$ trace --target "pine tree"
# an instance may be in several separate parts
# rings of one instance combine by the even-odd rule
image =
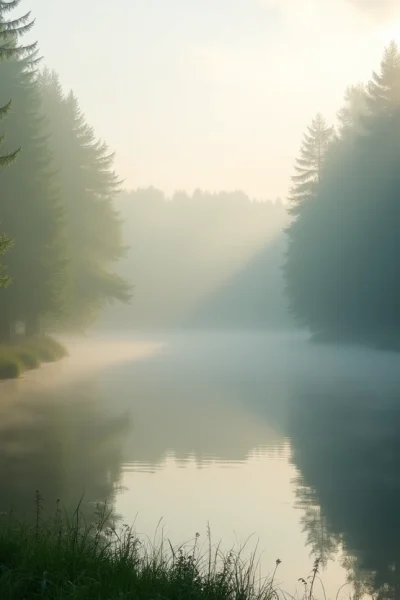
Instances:
[[[33,22],[30,18],[30,12],[19,18],[11,20],[6,20],[6,14],[18,6],[21,0],[12,0],[8,2],[0,2],[0,61],[4,61],[18,56],[22,56],[36,49],[36,44],[25,46],[17,46],[14,41],[32,28]],[[15,159],[18,154],[20,149],[19,148],[4,155],[0,155],[0,167],[5,167],[11,164]],[[0,255],[4,254],[12,245],[12,239],[3,234],[0,238]],[[10,282],[10,277],[4,273],[4,267],[0,264],[0,287],[7,286]],[[11,99],[4,106],[0,107],[0,121],[9,113],[11,106]],[[5,135],[0,135],[0,145],[4,142]]]
[[[14,19],[6,19],[6,15],[20,4],[21,0],[11,0],[7,2],[0,2],[0,62],[11,59],[21,58],[25,56],[29,56],[36,52],[37,47],[37,43],[26,45],[17,45],[18,38],[29,32],[35,23],[30,17],[30,11],[21,17]],[[4,156],[0,156],[0,167],[10,165],[19,153],[19,148]],[[0,107],[0,120],[9,112],[11,106],[11,99],[2,107]],[[5,136],[0,136],[0,145],[4,140]]]
[[[293,186],[291,190],[289,211],[293,217],[291,224],[287,230],[288,242],[284,271],[289,307],[293,315],[301,325],[309,325],[312,313],[312,306],[309,300],[310,292],[315,286],[313,279],[313,271],[309,271],[309,265],[315,262],[315,258],[307,252],[310,247],[310,235],[314,234],[313,227],[315,210],[318,203],[318,195],[323,177],[325,161],[328,151],[334,139],[334,128],[328,126],[322,115],[318,114],[307,129],[300,152],[300,157],[296,160],[295,169],[297,174],[292,177]],[[316,235],[319,231],[315,230]]]
[[[393,42],[385,49],[379,73],[374,72],[366,87],[364,113],[360,118],[360,129],[355,128],[355,141],[350,154],[343,146],[341,168],[335,170],[336,178],[343,186],[343,194],[336,192],[337,198],[328,190],[329,205],[335,202],[340,210],[341,247],[336,242],[336,253],[332,255],[328,264],[330,274],[335,273],[336,285],[346,289],[346,294],[342,301],[342,307],[337,316],[337,321],[342,330],[352,331],[354,337],[368,343],[386,344],[400,333],[400,275],[395,258],[400,250],[398,227],[400,217],[398,156],[400,152],[400,55],[397,45]],[[346,255],[343,254],[342,247],[346,247]]]
[[[373,72],[372,77],[367,86],[366,90],[367,92],[366,99],[369,111],[369,121],[378,115],[381,118],[386,117],[390,120],[392,118],[398,117],[400,109],[400,55],[399,48],[393,40],[386,49],[380,66],[380,73]]]
[[[301,210],[301,206],[315,196],[321,179],[325,155],[334,136],[334,131],[333,127],[328,127],[325,120],[321,114],[317,114],[304,135],[303,142],[300,151],[300,157],[296,159],[295,166],[296,173],[292,178],[293,185],[290,191],[291,214],[297,214]]]
[[[41,99],[35,79],[38,60],[38,54],[35,44],[5,61],[0,62],[0,102],[4,102],[7,95],[12,97],[12,109],[5,124],[6,132],[5,148],[14,148],[18,143],[22,148],[18,160],[0,173],[0,212],[2,223],[15,242],[8,256],[8,267],[14,283],[0,295],[0,337],[4,340],[8,339],[16,321],[24,321],[28,333],[36,333],[40,326],[40,319],[48,314],[59,314],[62,309],[62,292],[65,278],[66,258],[62,240],[63,232],[62,211],[58,200],[51,157],[47,141],[46,125],[41,106]],[[17,49],[15,37],[9,44],[10,49],[13,43]]]
[[[360,136],[358,153],[359,159],[358,177],[356,185],[358,202],[363,225],[356,233],[359,242],[357,250],[363,258],[357,269],[358,283],[356,289],[364,317],[362,325],[369,338],[384,344],[389,343],[400,334],[400,272],[396,258],[400,250],[400,241],[398,231],[398,225],[400,218],[400,203],[398,199],[398,192],[400,185],[400,175],[398,167],[398,158],[400,151],[400,53],[396,43],[392,41],[384,52],[379,74],[373,72],[371,81],[368,83],[366,99],[368,110],[367,114],[362,120],[365,131],[364,135]]]
[[[303,325],[326,337],[339,336],[369,344],[393,345],[400,334],[400,269],[397,258],[400,252],[400,238],[398,230],[400,217],[398,157],[400,153],[400,53],[393,42],[385,51],[379,74],[373,73],[364,97],[360,88],[351,96],[353,101],[358,94],[357,111],[346,96],[346,105],[340,114],[342,120],[340,134],[324,160],[323,177],[319,179],[314,202],[302,205],[289,230],[289,246],[286,268],[287,287],[292,309]]]
[[[339,136],[342,138],[346,136],[353,136],[364,132],[362,121],[367,114],[368,110],[365,85],[361,83],[358,84],[348,87],[345,94],[345,105],[338,111],[339,129]]]
[[[97,139],[94,131],[87,123],[72,92],[65,96],[62,91],[57,75],[46,70],[39,79],[44,104],[51,123],[51,145],[58,173],[58,178],[66,220],[66,228],[67,236],[70,241],[69,250],[71,262],[71,284],[67,300],[70,324],[82,327],[90,323],[105,303],[115,300],[126,302],[130,297],[129,287],[123,279],[109,270],[111,265],[121,257],[124,251],[121,236],[121,224],[113,203],[115,195],[119,192],[120,182],[113,169],[114,154],[109,152],[107,145]]]

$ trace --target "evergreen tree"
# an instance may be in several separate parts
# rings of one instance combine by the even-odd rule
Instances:
[[[364,84],[360,83],[359,84],[348,87],[345,94],[345,103],[338,113],[339,127],[339,137],[351,136],[362,133],[364,131],[362,121],[365,117],[368,110],[366,92]]]
[[[321,178],[325,155],[334,136],[334,131],[333,127],[329,127],[321,114],[317,114],[304,135],[303,142],[300,151],[300,156],[296,159],[295,166],[296,174],[292,176],[293,187],[291,189],[289,199],[291,203],[291,210],[292,214],[298,214],[303,204],[312,198],[316,194]]]
[[[10,0],[8,1],[0,1],[0,62],[10,59],[20,58],[30,55],[36,51],[37,43],[23,46],[17,43],[18,38],[29,32],[35,23],[30,17],[30,11],[21,17],[14,19],[7,19],[7,14],[14,9],[20,4],[21,0]],[[10,153],[0,157],[0,166],[7,166],[15,159],[19,151],[19,148]],[[11,106],[11,99],[4,106],[0,107],[0,120],[9,112]],[[0,145],[4,140],[4,135],[0,137]]]
[[[355,143],[350,154],[343,145],[341,169],[335,168],[334,173],[336,182],[340,179],[343,193],[333,192],[333,180],[331,187],[325,190],[326,213],[331,214],[334,202],[340,212],[336,225],[341,231],[341,245],[332,243],[333,252],[327,263],[328,275],[336,280],[337,289],[345,289],[333,325],[366,343],[385,344],[397,336],[400,329],[400,299],[399,276],[396,257],[400,249],[398,230],[400,211],[398,192],[400,181],[398,166],[400,122],[400,55],[396,43],[391,43],[385,50],[379,73],[373,72],[372,78],[366,87],[366,112],[361,117],[362,130],[355,132]]]
[[[38,58],[36,46],[32,45],[5,61],[0,61],[0,104],[12,97],[12,109],[5,124],[6,132],[6,150],[19,146],[23,147],[17,161],[1,172],[0,177],[1,194],[0,199],[0,213],[3,225],[15,242],[8,256],[9,269],[14,283],[0,295],[0,337],[4,340],[8,339],[16,321],[24,321],[28,333],[35,333],[39,328],[41,318],[50,313],[60,313],[62,306],[62,292],[65,276],[66,258],[62,242],[63,228],[61,207],[58,202],[51,157],[47,142],[46,124],[42,112],[40,95],[35,81]],[[18,50],[14,36],[8,43],[9,50],[13,45]]]
[[[369,120],[373,119],[378,116],[381,119],[385,117],[389,119],[399,116],[400,104],[400,55],[398,47],[393,40],[386,49],[380,66],[380,73],[373,72],[372,77],[367,86],[367,94],[366,98],[369,111]]]
[[[8,59],[23,55],[35,49],[36,44],[28,46],[17,46],[14,42],[17,38],[30,30],[34,23],[30,18],[30,12],[19,18],[11,20],[6,20],[6,14],[18,6],[20,0],[13,0],[8,2],[0,2],[0,61],[4,61]],[[0,167],[4,167],[10,165],[15,159],[20,149],[18,149],[6,154],[0,156]],[[8,237],[3,234],[0,238],[0,254],[4,254],[11,246],[13,241]],[[0,286],[7,286],[10,282],[10,277],[4,274],[4,267],[0,264]],[[0,121],[9,113],[11,106],[11,99],[4,106],[0,107]],[[0,137],[0,145],[4,142],[5,134]]]
[[[65,96],[62,91],[57,75],[46,70],[40,77],[40,88],[46,112],[50,120],[52,133],[50,141],[58,174],[62,203],[66,218],[66,228],[71,266],[71,283],[67,297],[70,324],[82,327],[90,323],[105,303],[116,299],[123,302],[129,301],[130,296],[129,287],[123,279],[109,270],[111,265],[121,257],[124,251],[121,236],[121,224],[113,202],[121,184],[113,169],[114,155],[109,152],[107,145],[97,139],[93,130],[87,123],[72,92]]]
[[[286,267],[287,287],[292,309],[302,323],[316,333],[329,337],[338,335],[370,344],[392,345],[400,333],[400,270],[397,259],[400,249],[398,226],[400,218],[398,157],[400,153],[400,52],[393,42],[385,51],[379,74],[374,73],[364,93],[358,88],[339,115],[341,119],[340,135],[325,157],[323,175],[318,184],[314,203],[302,208],[289,230],[289,249]],[[354,100],[358,99],[357,110]]]
[[[397,45],[393,41],[385,50],[379,74],[374,72],[368,85],[366,99],[368,110],[362,121],[365,131],[364,135],[359,136],[354,187],[356,191],[355,196],[362,222],[353,230],[357,245],[354,249],[353,260],[359,255],[356,272],[357,285],[353,286],[353,294],[359,299],[359,309],[362,316],[357,315],[357,319],[362,319],[360,325],[370,339],[386,344],[400,333],[400,272],[396,258],[400,250],[398,227],[400,216],[400,204],[398,198],[398,191],[400,184],[400,175],[398,167],[398,158],[400,150],[400,54]]]
[[[312,222],[317,198],[323,176],[325,161],[328,151],[334,139],[334,129],[328,126],[322,115],[318,114],[307,129],[300,151],[300,155],[295,164],[296,175],[292,177],[293,186],[291,190],[289,211],[293,217],[291,224],[287,230],[288,238],[288,244],[284,269],[289,306],[292,313],[301,325],[308,325],[312,314],[312,307],[310,303],[310,291],[314,288],[313,273],[308,267],[315,262],[315,256],[308,254],[308,250],[311,246],[309,237],[313,232]],[[318,235],[318,227],[314,227],[314,233]]]

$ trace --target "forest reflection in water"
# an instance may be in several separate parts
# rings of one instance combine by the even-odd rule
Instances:
[[[97,385],[92,382],[82,382],[65,388],[12,397],[12,405],[7,402],[0,403],[0,511],[7,512],[11,510],[20,517],[32,519],[36,514],[35,497],[37,489],[43,498],[43,508],[46,515],[52,517],[55,512],[58,498],[63,506],[70,516],[81,501],[80,508],[86,520],[94,520],[97,504],[107,502],[112,506],[121,476],[122,454],[121,440],[130,427],[129,414],[112,415],[99,404],[100,392]]]
[[[278,557],[283,560],[280,579],[288,592],[302,594],[297,578],[307,576],[315,557],[323,559],[321,577],[331,598],[348,579],[353,588],[344,588],[341,597],[367,592],[390,598],[398,596],[397,558],[400,544],[397,513],[400,497],[400,423],[399,400],[400,382],[395,355],[347,349],[309,347],[299,338],[232,336],[174,337],[158,354],[114,364],[67,384],[49,389],[0,394],[0,510],[33,515],[35,490],[40,490],[49,513],[59,497],[68,510],[73,510],[84,493],[83,509],[87,518],[95,518],[96,503],[107,501],[126,522],[137,521],[140,532],[152,535],[159,519],[164,518],[165,532],[176,543],[190,539],[210,521],[216,541],[222,537],[227,546],[252,534],[264,551],[263,566],[268,570]]]
[[[357,593],[377,594],[379,598],[398,598],[400,590],[400,520],[399,516],[400,494],[400,413],[399,394],[379,395],[360,405],[359,398],[342,393],[335,396],[331,394],[328,398],[301,398],[301,402],[296,401],[290,414],[290,431],[293,461],[299,473],[297,481],[297,504],[303,510],[302,522],[307,535],[307,541],[314,555],[322,558],[326,564],[341,546],[344,550],[343,564]]]

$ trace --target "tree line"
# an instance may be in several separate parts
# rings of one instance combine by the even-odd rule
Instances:
[[[0,1],[0,115],[1,119],[0,198],[0,221],[3,234],[0,239],[0,250],[7,265],[1,269],[0,320],[0,341],[8,341],[19,323],[23,323],[26,334],[31,335],[46,327],[64,326],[80,328],[90,324],[103,304],[113,300],[128,301],[131,289],[126,281],[112,271],[112,266],[124,253],[121,223],[113,202],[121,183],[113,168],[114,156],[105,143],[98,139],[82,113],[74,92],[64,93],[57,74],[43,67],[37,43],[24,44],[24,37],[35,25],[30,13],[15,17],[14,9],[20,6],[21,0]]]
[[[121,193],[116,204],[123,221],[123,238],[129,241],[130,249],[118,265],[118,271],[121,276],[134,282],[134,301],[128,306],[109,307],[100,323],[108,328],[127,327],[149,331],[182,328],[195,329],[199,328],[266,327],[269,323],[282,321],[280,302],[282,277],[279,268],[281,264],[283,229],[289,223],[285,205],[278,201],[255,202],[242,191],[222,191],[215,193],[198,189],[190,194],[180,190],[168,196],[161,190],[152,187]]]
[[[332,128],[321,115],[317,115],[308,128],[295,167],[290,197],[291,224],[288,228],[288,247],[285,266],[286,285],[291,310],[300,325],[308,327],[318,339],[344,339],[382,347],[394,347],[400,331],[400,230],[400,171],[398,162],[400,153],[400,51],[393,41],[385,50],[378,73],[373,72],[370,82],[350,87],[347,91],[344,105],[338,114],[338,127]]]

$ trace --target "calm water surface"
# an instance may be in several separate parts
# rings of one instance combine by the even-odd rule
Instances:
[[[51,513],[59,496],[68,509],[74,507],[84,492],[84,510],[91,519],[94,504],[108,499],[124,523],[135,521],[137,531],[153,538],[160,520],[163,533],[175,543],[192,540],[197,531],[205,543],[208,523],[215,541],[223,540],[224,547],[239,546],[248,541],[249,547],[260,546],[263,572],[272,571],[277,557],[283,561],[278,576],[286,591],[301,594],[300,577],[308,577],[314,557],[323,557],[324,567],[321,574],[328,597],[334,599],[340,586],[350,579],[358,591],[379,591],[390,598],[399,587],[397,559],[400,555],[399,515],[400,497],[400,373],[398,355],[353,349],[312,347],[301,336],[244,334],[190,334],[142,338],[114,337],[70,341],[71,358],[27,375],[21,381],[0,384],[0,511],[12,509],[23,514],[32,514],[35,490],[39,488]],[[354,592],[346,586],[338,598],[348,598]]]

